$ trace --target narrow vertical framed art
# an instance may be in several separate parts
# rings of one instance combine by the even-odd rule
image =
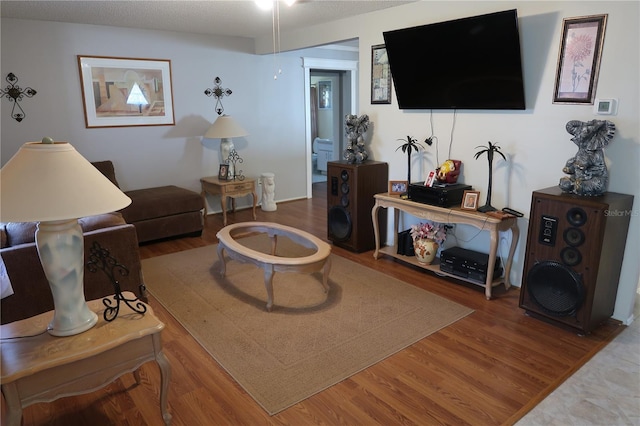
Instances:
[[[372,46],[371,85],[371,104],[391,104],[391,72],[385,45],[381,44]]]
[[[602,52],[607,20],[607,14],[563,19],[563,24],[553,101],[556,104],[593,104],[594,102]]]
[[[318,85],[318,105],[319,109],[332,109],[332,85],[331,81],[319,81],[317,85]]]

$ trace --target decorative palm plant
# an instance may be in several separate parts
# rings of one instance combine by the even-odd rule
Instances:
[[[478,208],[478,211],[483,212],[496,211],[497,209],[491,205],[492,187],[492,168],[494,156],[495,153],[499,154],[506,162],[506,158],[500,150],[500,148],[497,144],[493,144],[489,141],[487,146],[478,146],[475,148],[484,148],[475,154],[474,158],[477,159],[482,155],[486,153],[487,154],[489,169],[489,175],[487,195],[485,205]]]
[[[413,151],[418,152],[422,147],[417,141],[417,139],[410,137],[412,136],[407,136],[406,139],[398,139],[398,141],[406,142],[399,146],[396,150],[402,149],[402,152],[407,154],[407,182],[411,184],[411,155]],[[426,142],[431,146],[431,141],[429,138]]]

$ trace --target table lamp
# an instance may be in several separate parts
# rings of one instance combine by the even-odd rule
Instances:
[[[234,148],[234,145],[231,138],[246,136],[249,134],[230,116],[225,114],[226,115],[219,116],[213,124],[209,128],[203,137],[212,139],[217,138],[221,138],[220,148],[221,160],[221,164],[227,162],[229,163],[228,175],[234,176],[236,171],[232,169],[233,165],[231,162],[228,162],[229,155]]]
[[[97,315],[88,308],[84,295],[83,281],[84,275],[84,242],[82,230],[77,218],[117,211],[130,204],[131,200],[84,158],[68,142],[55,142],[50,138],[45,138],[40,142],[28,142],[22,146],[0,171],[0,222],[39,222],[35,233],[36,245],[43,269],[51,288],[54,304],[54,317],[48,328],[50,334],[56,336],[69,336],[81,333],[93,327],[97,321]]]

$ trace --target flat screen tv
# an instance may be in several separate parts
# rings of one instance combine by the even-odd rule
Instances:
[[[408,28],[384,32],[383,35],[398,103],[400,109],[474,109],[497,110],[524,110],[525,104],[517,12],[516,9]]]

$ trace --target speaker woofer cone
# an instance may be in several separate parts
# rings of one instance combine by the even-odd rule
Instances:
[[[575,314],[582,304],[585,292],[583,284],[580,276],[572,270],[559,262],[551,261],[543,261],[536,264],[527,274],[527,291],[532,300],[540,307],[542,311],[550,315],[557,316],[570,316]]]
[[[578,250],[572,247],[566,247],[561,250],[560,255],[562,261],[565,265],[570,266],[575,266],[581,263],[582,259],[582,255]]]
[[[337,241],[343,241],[348,240],[351,235],[352,227],[352,221],[349,212],[341,206],[332,206],[328,212],[328,228],[330,236],[334,238]]]
[[[580,229],[576,228],[567,228],[563,234],[564,241],[572,247],[576,247],[582,245],[585,241],[585,235]]]
[[[587,220],[587,215],[585,211],[581,208],[577,207],[573,207],[567,211],[566,217],[568,222],[573,226],[577,227],[585,224]]]

